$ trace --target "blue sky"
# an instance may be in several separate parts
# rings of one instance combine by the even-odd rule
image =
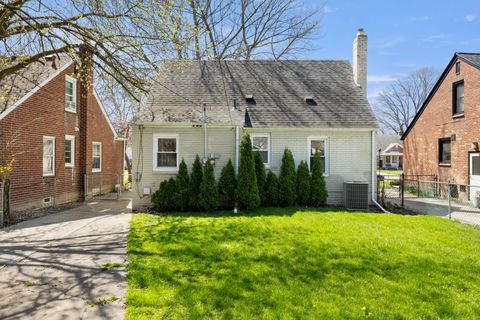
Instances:
[[[323,9],[324,13],[321,27],[317,34],[313,44],[314,50],[297,58],[306,59],[352,59],[352,44],[357,28],[363,27],[369,38],[368,53],[368,95],[370,100],[393,79],[399,78],[419,68],[427,66],[443,69],[456,51],[475,52],[480,52],[480,0],[436,0],[399,1],[385,0],[381,1],[335,0],[326,1]],[[309,5],[317,6],[319,1],[307,0]]]

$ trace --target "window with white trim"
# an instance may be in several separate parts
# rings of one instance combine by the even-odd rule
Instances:
[[[55,139],[54,137],[50,137],[44,136],[43,139],[43,176],[54,176],[55,174]]]
[[[319,153],[320,156],[322,161],[323,170],[324,176],[328,175],[328,139],[326,138],[319,138],[313,137],[308,139],[308,143],[309,165],[310,171],[312,167],[313,158],[316,153]]]
[[[179,139],[178,135],[154,135],[154,150],[153,169],[159,171],[173,171],[178,170],[178,162],[179,152],[178,154]]]
[[[77,80],[74,78],[67,75],[66,77],[65,84],[65,110],[71,112],[76,112],[76,104],[77,98],[76,100],[77,92],[76,94],[77,88]]]
[[[252,143],[252,149],[254,153],[259,153],[262,157],[264,165],[268,167],[270,164],[270,136],[267,134],[253,134],[251,135]]]
[[[75,137],[71,135],[66,135],[65,138],[65,166],[68,167],[74,167],[75,159]]]
[[[92,145],[92,172],[101,172],[102,154],[102,146],[101,142],[93,142]]]

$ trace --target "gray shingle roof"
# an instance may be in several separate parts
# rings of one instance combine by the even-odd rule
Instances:
[[[458,56],[466,60],[477,67],[478,68],[480,68],[480,53],[457,53]]]
[[[148,101],[135,122],[203,122],[203,104],[206,105],[207,122],[244,124],[253,127],[293,127],[316,128],[377,128],[377,122],[372,110],[360,88],[354,84],[351,65],[346,61],[285,61],[258,60],[254,61],[212,61],[168,63],[162,67],[157,83],[153,85]],[[255,105],[246,104],[245,95],[254,95]],[[305,96],[314,96],[315,106],[305,102]],[[234,109],[234,99],[238,107]]]
[[[61,55],[55,59],[56,68],[52,68],[52,62],[43,60],[30,64],[16,73],[5,78],[0,81],[0,114],[47,79],[61,68],[72,62],[72,59],[66,55]]]

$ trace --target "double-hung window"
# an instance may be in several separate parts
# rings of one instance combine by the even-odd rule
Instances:
[[[54,176],[55,174],[55,138],[53,137],[44,136],[43,139],[43,176]]]
[[[450,165],[451,163],[451,138],[442,138],[444,139],[439,139],[439,164],[442,165]]]
[[[329,163],[328,162],[328,138],[324,137],[308,137],[308,148],[309,164],[310,172],[312,169],[313,159],[316,153],[319,154],[322,161],[323,172],[324,176],[328,176],[329,172],[328,167]]]
[[[153,144],[153,171],[178,171],[179,155],[178,149],[179,147],[179,136],[174,134],[170,135],[154,135]]]
[[[77,98],[76,100],[77,93],[76,95],[77,88],[76,83],[77,85],[77,80],[74,78],[67,75],[66,77],[65,84],[65,110],[71,112],[75,113],[76,111],[76,104]]]
[[[464,82],[462,81],[460,82],[454,83],[453,88],[453,115],[460,115],[464,114]]]
[[[251,138],[252,140],[252,148],[254,153],[258,153],[262,156],[263,162],[266,167],[270,167],[270,136],[267,134],[252,134]]]
[[[65,138],[65,166],[68,167],[74,167],[75,159],[75,137],[70,135],[66,135]]]
[[[102,154],[102,146],[101,142],[93,142],[92,145],[92,172],[101,172]]]

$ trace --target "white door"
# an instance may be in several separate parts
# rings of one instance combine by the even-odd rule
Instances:
[[[477,192],[480,193],[480,153],[472,153],[468,156],[470,157],[469,162],[469,172],[470,182],[469,182],[472,187],[470,187],[470,198],[471,200],[476,196]]]

